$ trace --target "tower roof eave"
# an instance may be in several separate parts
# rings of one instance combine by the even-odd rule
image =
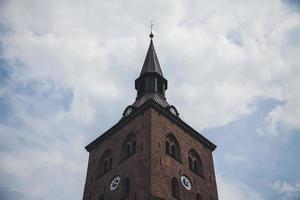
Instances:
[[[175,116],[170,113],[161,105],[152,99],[150,99],[146,102],[139,108],[126,118],[123,118],[116,124],[85,147],[85,149],[89,152],[104,141],[107,138],[111,136],[111,134],[115,133],[119,128],[123,126],[130,120],[134,118],[139,114],[144,111],[151,106],[158,111],[164,115],[186,131],[189,134],[200,142],[211,151],[215,150],[217,146],[211,142],[206,138],[178,117]]]

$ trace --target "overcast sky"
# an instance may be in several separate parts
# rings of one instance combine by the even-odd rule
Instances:
[[[169,81],[167,100],[178,108],[181,118],[218,146],[214,153],[215,167],[220,200],[300,200],[300,46],[300,0],[212,0],[208,1],[190,0],[145,1],[131,0],[0,0],[0,200],[81,200],[86,173],[88,153],[83,148],[119,120],[125,107],[135,100],[134,81],[139,75],[149,43],[148,35],[150,20],[154,21],[156,34],[154,43],[165,78]]]

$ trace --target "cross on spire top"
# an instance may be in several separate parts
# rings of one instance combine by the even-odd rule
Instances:
[[[149,37],[152,39],[154,37],[153,33],[153,29],[154,23],[153,25],[153,20],[151,20],[150,25],[150,33]]]

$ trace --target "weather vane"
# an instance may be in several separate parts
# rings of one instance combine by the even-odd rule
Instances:
[[[153,33],[153,29],[154,23],[153,25],[153,20],[151,20],[150,25],[150,35],[149,35],[151,39],[154,37]]]

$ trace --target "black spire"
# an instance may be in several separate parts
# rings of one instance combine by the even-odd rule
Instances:
[[[135,80],[135,88],[137,91],[137,96],[136,100],[133,105],[133,106],[138,107],[140,106],[147,101],[147,100],[152,99],[159,103],[160,104],[165,107],[169,105],[166,100],[165,96],[165,92],[167,89],[167,81],[163,76],[163,75],[154,47],[152,37],[153,39],[153,35],[152,30],[149,36],[150,36],[150,43],[146,57],[139,77]]]
[[[140,75],[142,75],[149,72],[157,73],[162,76],[163,76],[163,74],[157,57],[153,43],[152,39],[153,35],[151,32],[150,37],[151,39],[147,54],[141,71]]]

